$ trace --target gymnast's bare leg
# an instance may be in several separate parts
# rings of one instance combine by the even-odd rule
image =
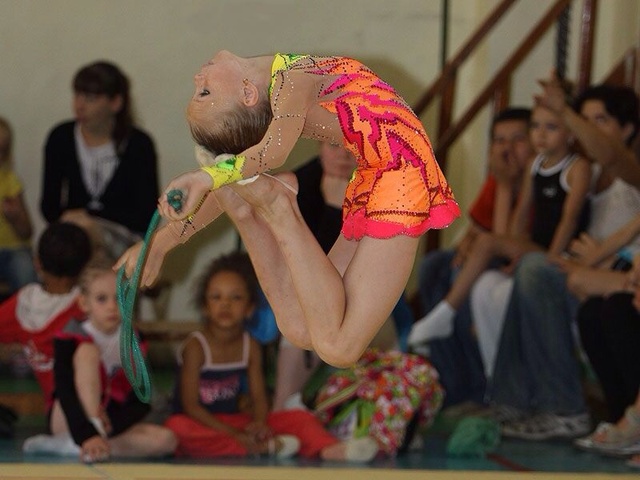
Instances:
[[[402,235],[386,239],[365,237],[358,241],[348,241],[341,235],[327,257],[305,223],[298,209],[295,195],[275,179],[261,175],[255,182],[244,185],[233,184],[228,187],[246,201],[246,205],[232,205],[223,199],[219,200],[238,228],[256,269],[261,284],[276,314],[283,329],[283,334],[294,333],[289,340],[302,348],[312,348],[325,361],[335,366],[348,366],[356,362],[389,315],[405,287],[413,265],[419,239]],[[291,321],[303,322],[311,344],[299,341],[304,338],[290,326]],[[296,315],[287,314],[288,310],[295,311]],[[294,318],[301,313],[302,320]],[[286,265],[288,276],[282,266]]]
[[[304,314],[297,298],[290,273],[276,240],[264,219],[257,214],[254,208],[250,205],[230,187],[227,186],[213,192],[219,204],[229,216],[236,227],[249,254],[262,289],[274,311],[279,330],[292,343],[300,348],[311,349],[312,345],[308,330],[303,320]],[[288,183],[295,187],[298,184],[294,174],[286,177]]]

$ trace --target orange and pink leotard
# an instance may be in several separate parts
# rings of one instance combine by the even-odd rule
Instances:
[[[433,228],[444,228],[460,215],[460,209],[446,180],[434,157],[430,141],[421,122],[397,92],[360,62],[344,57],[319,57],[307,55],[276,54],[272,65],[269,95],[274,117],[267,133],[261,143],[227,161],[226,165],[213,166],[211,174],[224,174],[223,167],[230,173],[229,182],[265,171],[260,166],[269,163],[269,158],[285,160],[298,136],[338,142],[343,138],[344,146],[355,155],[357,165],[345,194],[342,234],[348,239],[359,239],[363,237],[388,238],[398,235],[418,236]],[[317,99],[309,99],[315,92]]]
[[[420,121],[403,99],[386,83],[360,62],[345,57],[319,57],[310,65],[302,67],[308,73],[337,76],[335,80],[321,92],[321,97],[328,96],[333,100],[319,102],[323,107],[337,115],[344,137],[344,146],[353,153],[358,163],[345,194],[342,232],[348,239],[358,239],[365,235],[377,238],[388,238],[399,234],[419,236],[429,229],[446,227],[459,215],[460,211],[452,192],[434,157],[430,141]],[[276,55],[272,75],[283,69],[289,69],[306,56],[292,55]]]

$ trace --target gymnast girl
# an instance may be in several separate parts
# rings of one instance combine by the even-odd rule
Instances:
[[[459,207],[433,155],[430,141],[419,119],[395,90],[358,61],[344,57],[280,54],[273,56],[241,57],[221,50],[195,74],[195,92],[187,107],[187,118],[203,167],[172,179],[159,201],[159,211],[168,222],[150,241],[148,260],[141,274],[141,287],[154,283],[166,253],[226,211],[240,234],[283,335],[296,346],[314,350],[325,362],[341,368],[355,363],[389,315],[405,287],[412,269],[421,234],[432,228],[446,228],[460,213]],[[271,176],[267,172],[283,165],[300,136],[344,146],[356,157],[357,165],[344,196],[342,233],[327,256],[305,223],[297,207],[295,175],[287,173]],[[140,251],[139,244],[125,253],[113,268],[124,265],[127,276],[133,273]],[[178,208],[167,193],[179,190],[182,203]]]

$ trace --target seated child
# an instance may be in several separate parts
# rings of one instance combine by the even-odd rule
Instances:
[[[0,301],[14,293],[20,288],[38,279],[34,267],[31,248],[31,240],[33,229],[28,209],[24,198],[24,187],[13,169],[12,160],[12,130],[8,121],[0,116],[0,281],[7,283],[8,291],[0,293]]]
[[[161,426],[142,422],[150,407],[138,400],[125,376],[120,359],[120,335],[121,321],[116,294],[116,275],[110,262],[96,260],[85,268],[80,278],[81,295],[79,300],[86,317],[85,322],[71,321],[55,340],[55,400],[50,417],[50,430],[53,436],[39,435],[26,440],[23,447],[24,452],[36,452],[64,454],[79,454],[84,462],[104,461],[112,457],[139,457],[162,456],[171,454],[176,446],[176,438],[170,430]]]
[[[202,314],[204,323],[202,330],[193,332],[178,351],[179,375],[175,398],[175,413],[165,423],[178,437],[177,455],[196,457],[245,456],[251,454],[273,454],[282,459],[298,453],[305,457],[319,457],[326,460],[367,462],[379,451],[376,442],[370,437],[341,442],[324,429],[319,420],[312,413],[302,410],[269,412],[260,346],[245,330],[244,322],[251,314],[255,306],[258,284],[248,255],[238,252],[215,259],[201,278],[194,300]]]
[[[495,258],[504,258],[509,264],[508,270],[514,268],[521,256],[529,252],[544,251],[551,257],[562,254],[572,239],[585,228],[589,217],[589,196],[591,184],[591,172],[589,163],[585,158],[573,153],[573,135],[560,116],[543,106],[536,105],[532,111],[530,126],[530,138],[537,155],[528,165],[529,174],[524,177],[508,236],[489,233],[480,233],[474,242],[472,250],[446,296],[425,316],[413,325],[408,344],[415,346],[435,338],[446,338],[452,334],[455,314],[469,294],[475,282]]]
[[[77,302],[79,291],[77,284],[77,277],[91,257],[91,245],[88,235],[79,227],[69,223],[56,222],[49,225],[41,235],[38,242],[36,261],[41,283],[32,283],[23,287],[14,295],[0,305],[0,343],[17,343],[23,346],[29,364],[41,388],[47,411],[51,408],[54,382],[53,373],[54,336],[73,318],[82,318],[82,312]]]

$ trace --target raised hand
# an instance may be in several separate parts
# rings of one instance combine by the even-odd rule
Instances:
[[[211,190],[212,184],[211,176],[199,169],[182,174],[171,181],[158,201],[158,207],[161,215],[170,220],[180,220],[185,218],[195,210],[204,196]],[[182,196],[182,207],[177,209],[172,206],[168,194],[175,190],[181,192]]]
[[[583,265],[590,266],[595,264],[595,260],[599,251],[599,243],[586,233],[583,232],[575,239],[570,242],[568,250],[574,260]]]
[[[537,81],[542,88],[542,93],[534,96],[534,102],[538,105],[542,106],[557,114],[561,114],[566,105],[566,100],[565,91],[560,80],[557,75],[555,69],[553,69],[548,79],[541,79]]]

